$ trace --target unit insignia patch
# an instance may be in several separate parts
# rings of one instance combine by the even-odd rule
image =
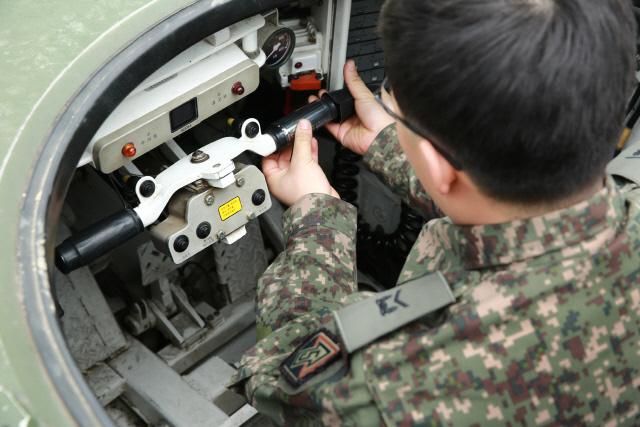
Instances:
[[[316,332],[305,340],[291,355],[284,360],[280,367],[281,372],[288,383],[295,387],[299,387],[314,376],[321,372],[340,356],[340,347],[336,338],[332,333],[323,328]]]

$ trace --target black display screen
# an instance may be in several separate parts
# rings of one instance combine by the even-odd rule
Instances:
[[[170,111],[170,119],[171,131],[174,132],[194,120],[198,117],[197,103],[197,99],[194,98],[181,105]]]

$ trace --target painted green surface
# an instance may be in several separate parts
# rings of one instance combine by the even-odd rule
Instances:
[[[0,398],[11,403],[11,413],[0,414],[0,426],[12,425],[15,417],[30,415],[41,425],[61,427],[73,424],[52,386],[33,344],[24,315],[23,304],[40,304],[40,309],[53,310],[49,289],[42,289],[39,301],[24,301],[15,280],[16,268],[35,268],[35,266],[16,266],[17,243],[20,213],[31,170],[38,157],[41,146],[56,119],[82,83],[103,64],[142,32],[193,1],[191,0],[62,0],[54,1],[0,0],[0,222],[3,232],[0,238]],[[62,367],[58,375],[66,375]],[[32,242],[40,246],[44,242]]]
[[[27,427],[31,427],[35,426],[35,422],[32,418],[16,400],[10,391],[0,388],[0,427],[9,427],[14,426]]]

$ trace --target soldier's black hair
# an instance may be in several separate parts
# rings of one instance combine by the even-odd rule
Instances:
[[[380,25],[384,45],[386,72],[395,97],[405,117],[427,130],[448,149],[483,191],[497,199],[526,204],[552,202],[572,195],[595,183],[611,158],[623,127],[625,105],[632,91],[635,66],[635,23],[630,0],[388,0],[383,8]]]

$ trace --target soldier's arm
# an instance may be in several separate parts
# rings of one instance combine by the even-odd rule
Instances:
[[[283,218],[285,235],[287,242],[285,250],[278,256],[259,280],[257,292],[257,322],[259,339],[303,315],[321,316],[340,306],[342,300],[357,289],[355,264],[356,210],[353,206],[336,198],[320,194],[310,194],[302,198],[286,211]]]
[[[400,146],[398,140],[395,122],[383,129],[377,136],[364,156],[363,160],[370,170],[380,177],[384,182],[410,206],[420,210],[427,218],[438,217],[443,215],[423,188]]]

